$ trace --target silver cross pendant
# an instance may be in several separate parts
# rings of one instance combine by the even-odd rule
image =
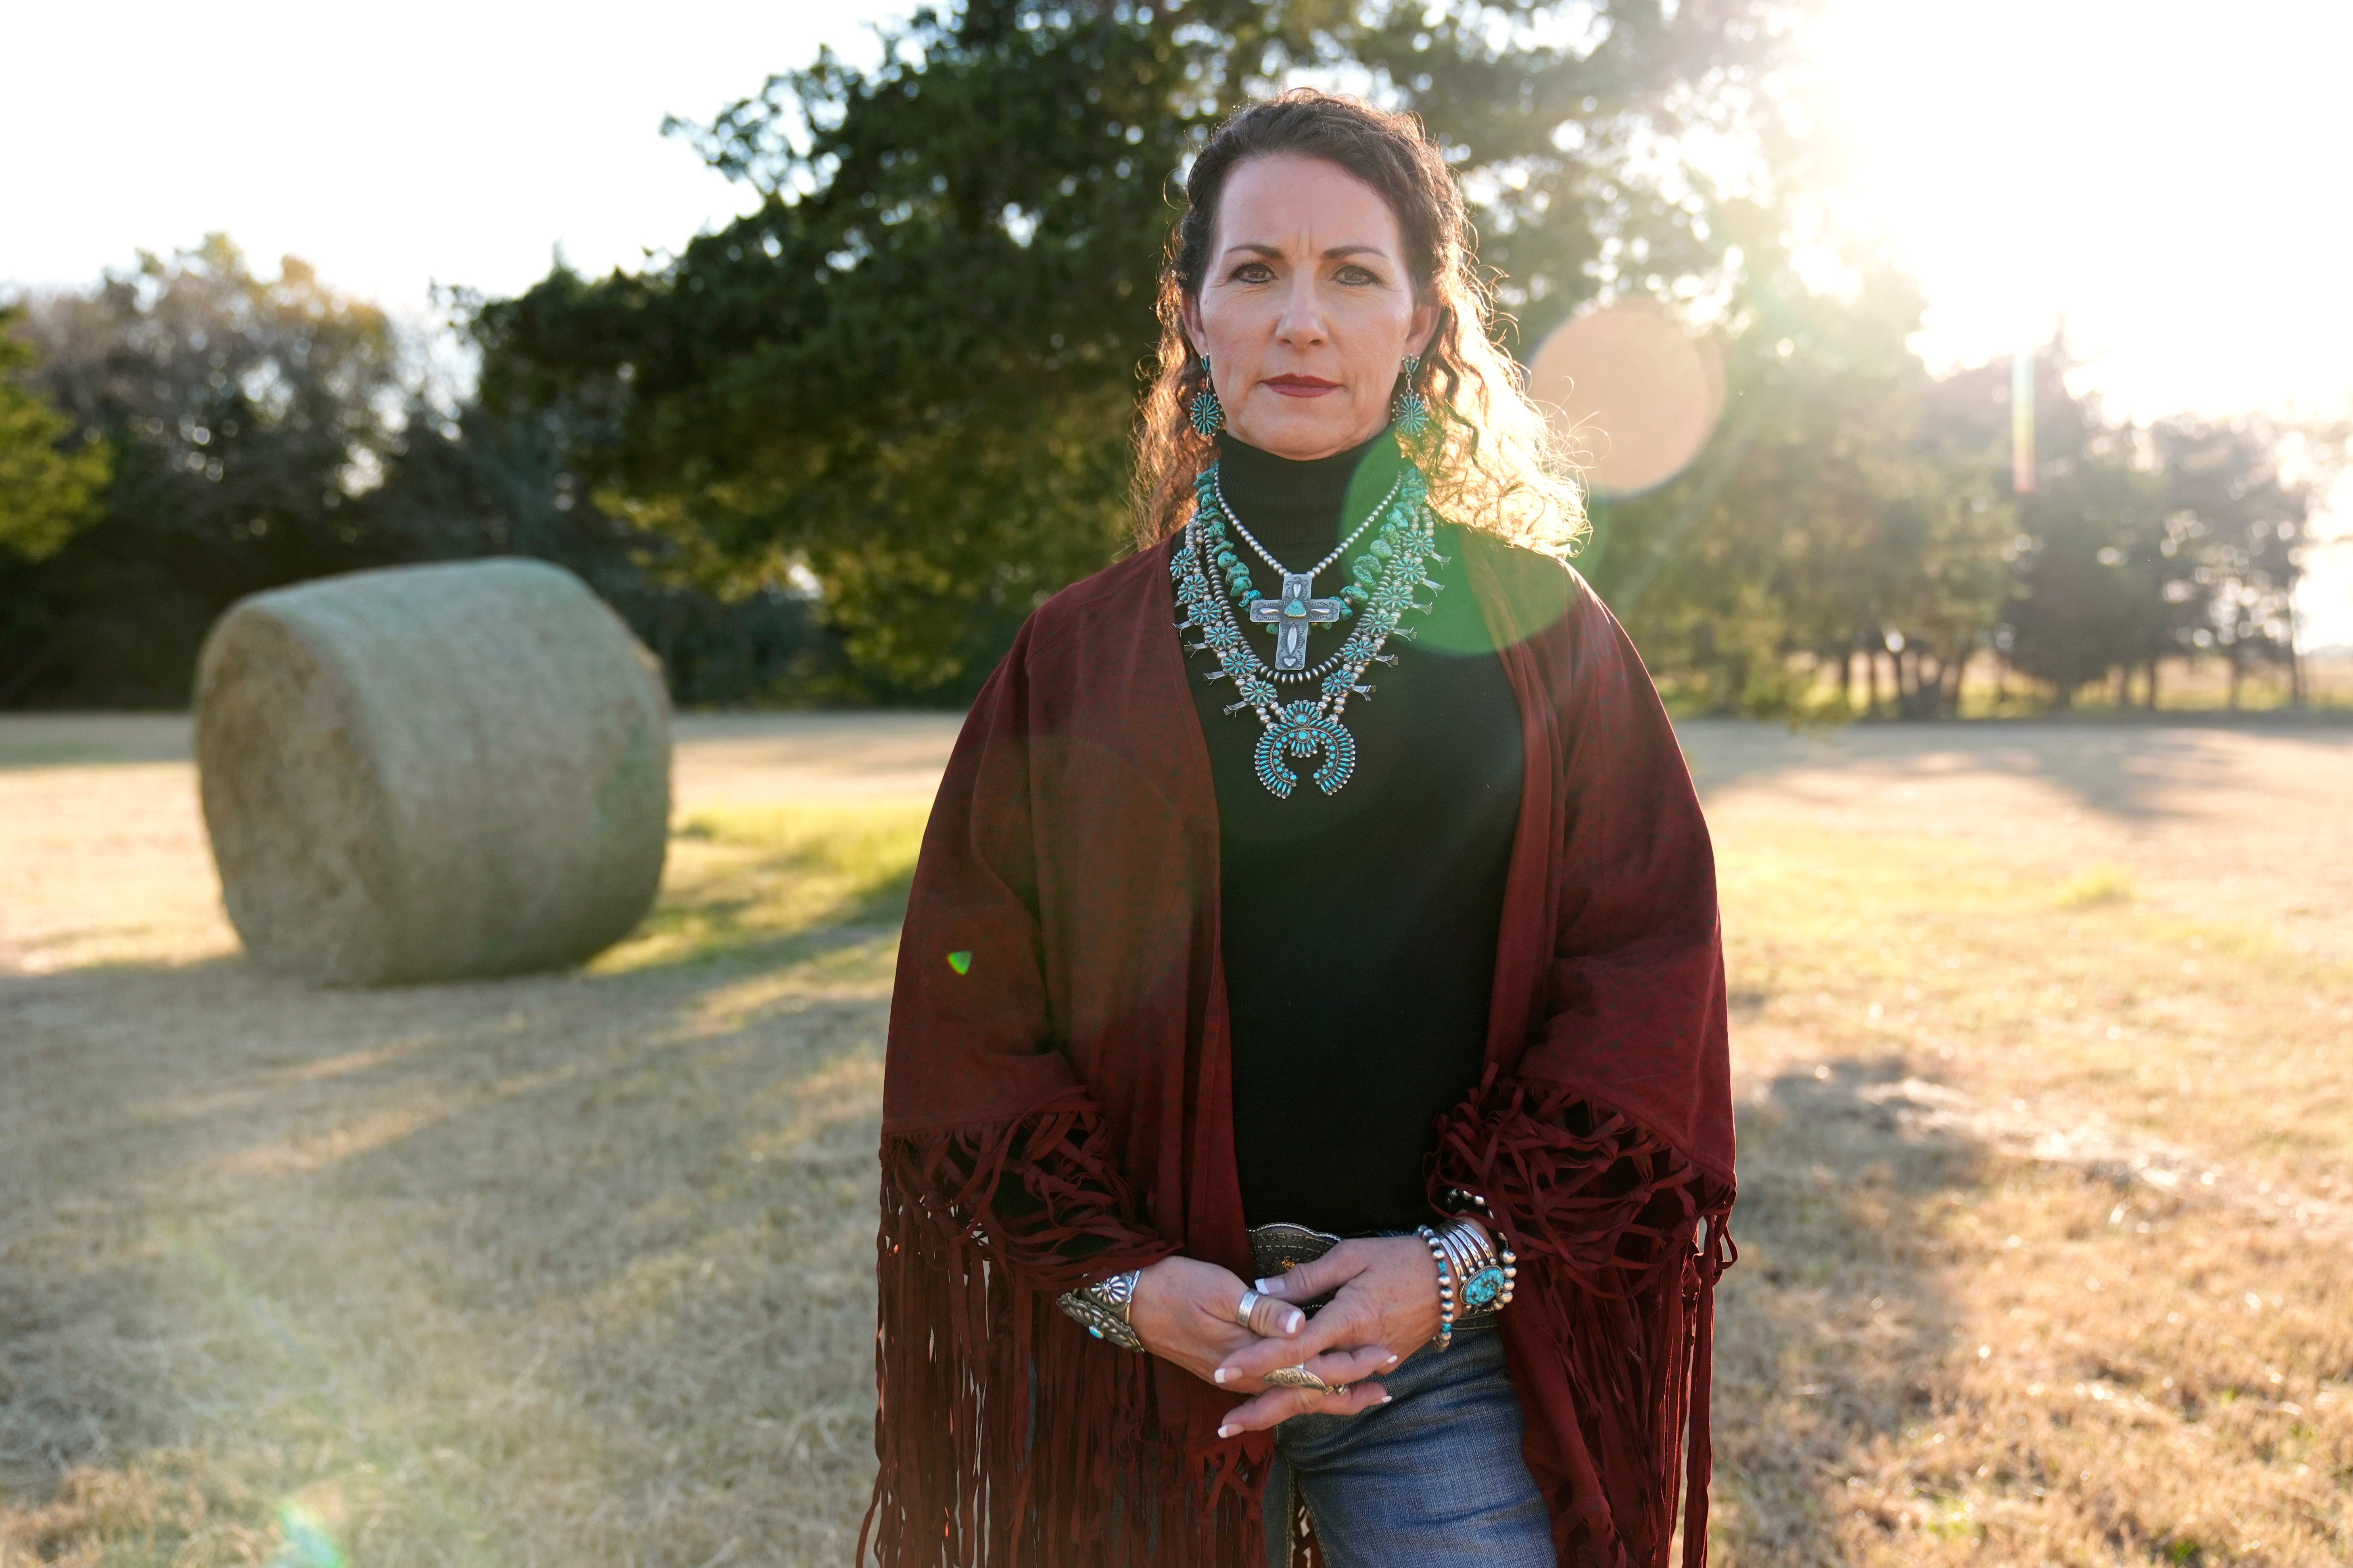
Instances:
[[[1332,624],[1341,619],[1343,605],[1337,599],[1319,599],[1312,596],[1313,579],[1310,575],[1284,573],[1281,595],[1275,599],[1260,599],[1250,605],[1250,618],[1253,623],[1274,625],[1278,629],[1274,668],[1279,671],[1297,671],[1306,668],[1307,636],[1310,626]]]

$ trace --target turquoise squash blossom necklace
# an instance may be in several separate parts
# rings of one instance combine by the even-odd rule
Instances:
[[[1341,719],[1350,698],[1375,689],[1360,680],[1369,664],[1398,662],[1385,648],[1391,636],[1412,639],[1414,630],[1400,624],[1409,612],[1429,613],[1432,605],[1416,599],[1420,588],[1441,589],[1428,568],[1447,559],[1436,548],[1437,516],[1428,504],[1426,479],[1409,459],[1387,498],[1321,562],[1303,572],[1293,572],[1265,549],[1225,502],[1214,463],[1196,479],[1197,507],[1171,559],[1176,600],[1186,615],[1177,629],[1199,631],[1202,640],[1186,645],[1187,653],[1213,652],[1220,665],[1204,679],[1232,679],[1240,700],[1224,709],[1230,715],[1249,708],[1263,726],[1253,757],[1260,781],[1277,798],[1289,799],[1299,779],[1281,759],[1322,757],[1312,777],[1325,795],[1336,793],[1353,776],[1357,746]],[[1315,598],[1313,582],[1378,523],[1370,543],[1349,565],[1351,581],[1335,598]],[[1355,619],[1341,648],[1311,668],[1305,657],[1308,628]],[[1281,594],[1268,597],[1254,588],[1236,540],[1272,567],[1282,578]],[[1271,666],[1249,642],[1236,611],[1276,630],[1276,657]],[[1316,695],[1288,697],[1282,689],[1313,683]]]

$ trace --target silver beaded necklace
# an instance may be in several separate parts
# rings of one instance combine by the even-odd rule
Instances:
[[[1408,612],[1431,609],[1415,597],[1419,588],[1440,589],[1427,566],[1444,559],[1435,548],[1436,515],[1427,504],[1426,481],[1409,461],[1388,497],[1350,540],[1381,518],[1381,530],[1354,568],[1364,602],[1361,616],[1338,651],[1311,669],[1304,663],[1307,626],[1340,620],[1341,602],[1309,597],[1313,574],[1285,573],[1283,599],[1250,603],[1253,619],[1278,625],[1277,666],[1271,668],[1250,644],[1225,593],[1213,584],[1213,574],[1234,579],[1220,559],[1228,525],[1241,530],[1221,496],[1214,465],[1196,480],[1197,507],[1170,560],[1176,599],[1186,614],[1176,627],[1200,631],[1201,642],[1186,645],[1187,653],[1211,651],[1220,662],[1204,679],[1232,679],[1240,700],[1224,709],[1230,715],[1250,708],[1264,727],[1253,756],[1261,784],[1279,798],[1289,799],[1299,781],[1281,757],[1323,757],[1313,779],[1327,796],[1344,786],[1355,771],[1356,742],[1341,720],[1349,698],[1373,691],[1360,679],[1370,663],[1397,661],[1384,650],[1390,636],[1413,637],[1400,623]],[[1279,686],[1321,679],[1317,696],[1285,700]],[[1315,570],[1327,568],[1343,552],[1337,551]]]
[[[1343,539],[1324,559],[1295,574],[1250,533],[1238,513],[1225,499],[1217,466],[1208,470],[1211,491],[1219,510],[1241,539],[1266,563],[1282,576],[1303,575],[1313,580],[1336,563],[1388,510],[1405,483],[1406,466],[1402,464],[1389,491],[1346,538]]]

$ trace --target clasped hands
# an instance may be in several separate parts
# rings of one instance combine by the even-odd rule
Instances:
[[[1345,1240],[1321,1258],[1252,1286],[1261,1293],[1245,1329],[1235,1316],[1247,1283],[1223,1267],[1177,1256],[1143,1269],[1130,1305],[1129,1321],[1148,1351],[1222,1388],[1251,1396],[1226,1415],[1219,1436],[1271,1428],[1298,1414],[1353,1415],[1388,1401],[1388,1392],[1375,1380],[1433,1338],[1440,1326],[1436,1266],[1427,1246],[1416,1236]],[[1267,1373],[1302,1364],[1340,1393],[1267,1384]],[[1294,1304],[1337,1290],[1334,1300],[1310,1319]]]

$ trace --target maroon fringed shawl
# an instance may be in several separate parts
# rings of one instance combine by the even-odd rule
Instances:
[[[1258,1500],[1271,1439],[1214,1436],[1235,1398],[1157,1361],[1095,1342],[1052,1307],[1055,1296],[1102,1274],[1180,1252],[1251,1274],[1231,1138],[1229,1039],[1219,959],[1219,830],[1209,768],[1178,647],[1165,545],[1072,586],[1036,612],[970,711],[927,827],[902,939],[889,1037],[881,1158],[876,1489],[865,1536],[886,1568],[1254,1565],[1263,1561]],[[1526,781],[1504,897],[1483,1084],[1445,1121],[1430,1181],[1485,1194],[1521,1258],[1517,1297],[1501,1321],[1527,1420],[1525,1454],[1551,1509],[1561,1563],[1601,1568],[1666,1563],[1682,1489],[1688,1567],[1704,1560],[1709,1323],[1735,1184],[1722,964],[1711,847],[1676,741],[1637,654],[1600,602],[1567,569],[1472,536],[1469,567],[1524,717]]]

